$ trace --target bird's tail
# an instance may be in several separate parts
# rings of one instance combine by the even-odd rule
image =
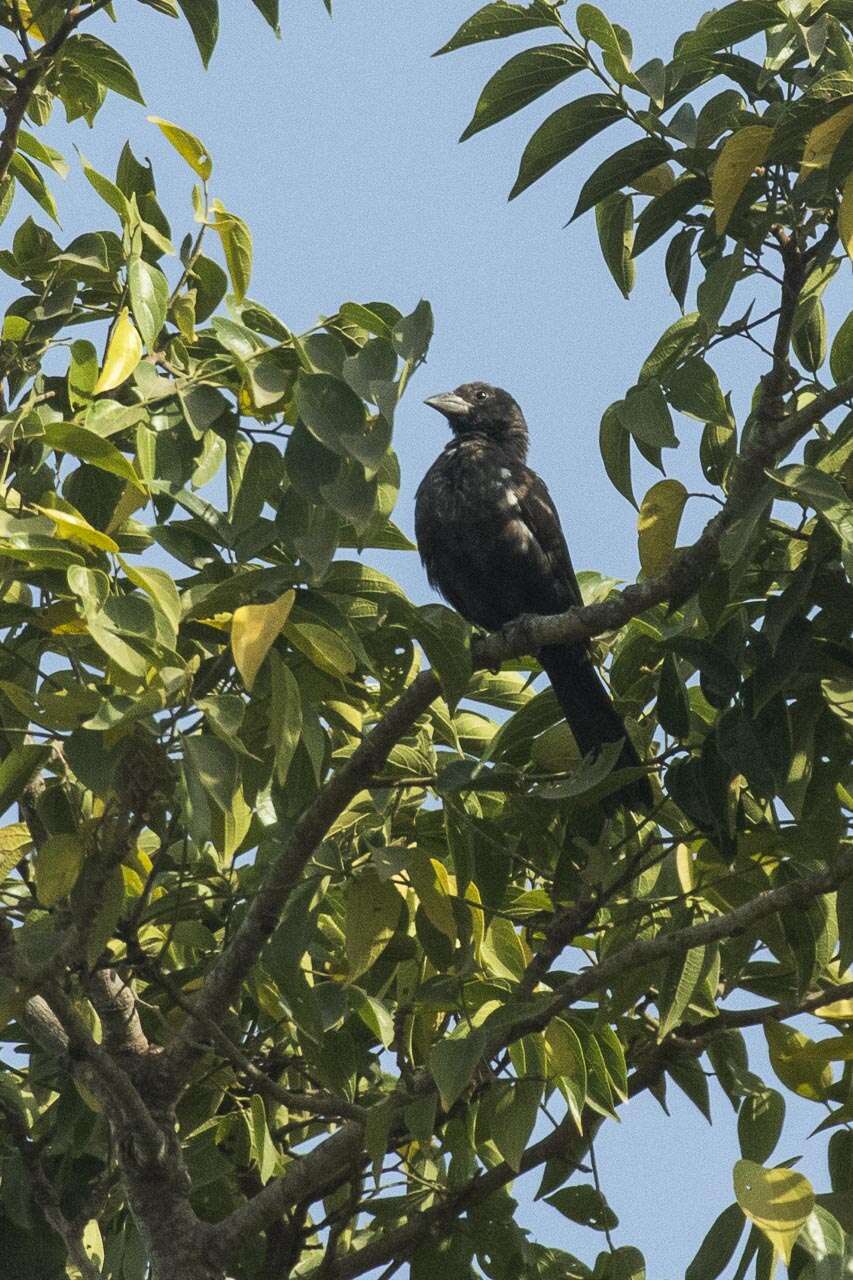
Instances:
[[[624,740],[616,768],[633,767],[642,764],[627,734],[624,724],[584,647],[576,644],[562,644],[543,647],[539,652],[539,659],[546,672],[582,755],[598,752],[604,744]],[[626,785],[615,798],[633,808],[648,809],[654,801],[648,778],[641,778]]]

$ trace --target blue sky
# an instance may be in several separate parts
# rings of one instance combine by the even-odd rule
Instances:
[[[662,250],[652,249],[640,260],[637,287],[629,303],[622,299],[600,259],[592,213],[564,230],[581,182],[609,150],[630,140],[629,132],[608,131],[509,205],[506,198],[524,144],[535,126],[567,97],[593,90],[579,79],[460,147],[456,143],[487,77],[522,45],[548,42],[548,31],[429,58],[473,9],[475,0],[445,0],[438,6],[407,0],[338,0],[332,22],[319,0],[283,0],[283,39],[277,42],[248,0],[223,0],[222,36],[208,72],[203,71],[185,24],[168,21],[143,5],[119,5],[119,26],[100,20],[97,30],[131,59],[150,111],[199,134],[215,157],[211,191],[250,224],[256,249],[252,294],[299,330],[348,299],[392,301],[405,311],[427,296],[435,311],[436,333],[428,363],[417,375],[398,415],[395,440],[404,476],[397,521],[411,534],[413,490],[445,439],[443,422],[420,400],[476,377],[504,385],[522,403],[532,432],[531,462],[544,475],[561,512],[576,566],[632,580],[637,570],[635,513],[607,482],[596,444],[601,410],[626,392],[656,337],[679,313],[663,282]],[[615,1239],[644,1249],[651,1277],[680,1276],[708,1226],[732,1197],[730,1170],[737,1153],[732,1108],[716,1091],[713,1129],[671,1085],[672,1120],[648,1097],[629,1104],[621,1125],[607,1124],[596,1149],[604,1188],[621,1221]],[[191,174],[137,106],[111,95],[95,126],[52,124],[46,136],[70,157],[69,134],[97,168],[112,175],[124,139],[154,162],[160,197],[178,239],[191,226]],[[654,55],[668,56],[678,31],[699,19],[704,3],[638,4],[611,0],[607,13],[633,30],[637,64]],[[516,1184],[525,1222],[543,1242],[567,1247],[591,1262],[604,1238],[567,1224],[550,1209],[530,1206],[535,1177]],[[113,217],[75,170],[57,194],[66,237]],[[758,373],[753,349],[743,343],[726,348],[716,367],[742,412]],[[692,488],[706,488],[694,458],[700,426],[683,419],[672,471]],[[788,1097],[791,1124],[777,1158],[794,1156],[824,1112]],[[431,598],[415,555],[373,555],[418,601]],[[826,1190],[822,1138],[800,1167]],[[684,528],[689,537],[710,514],[708,502],[690,501]],[[634,483],[641,495],[656,475],[638,463]],[[6,226],[7,236],[22,214],[24,196]]]

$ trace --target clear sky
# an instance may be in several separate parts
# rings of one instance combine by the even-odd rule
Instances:
[[[634,510],[609,486],[597,451],[600,412],[629,387],[656,337],[679,313],[663,282],[662,252],[652,248],[641,260],[632,301],[623,301],[600,258],[592,213],[565,229],[580,183],[609,150],[630,140],[629,132],[608,131],[508,205],[506,199],[523,145],[547,112],[586,89],[577,80],[461,146],[456,143],[487,77],[522,45],[548,42],[548,31],[429,58],[474,8],[476,0],[337,0],[332,22],[319,0],[282,0],[283,39],[277,42],[248,0],[222,0],[222,34],[209,70],[204,73],[185,25],[119,0],[120,25],[100,19],[97,30],[130,57],[150,111],[198,133],[215,156],[211,192],[248,222],[254,235],[255,265],[251,293],[298,330],[346,300],[384,299],[410,311],[422,295],[432,300],[437,328],[428,363],[418,374],[397,417],[395,441],[404,475],[397,521],[411,534],[413,490],[445,439],[443,422],[421,399],[477,377],[503,385],[519,399],[531,427],[531,462],[545,477],[562,514],[575,565],[633,580],[637,570]],[[733,1110],[715,1090],[713,1129],[670,1084],[671,1120],[647,1097],[624,1108],[622,1124],[607,1124],[596,1149],[604,1189],[620,1219],[615,1242],[639,1245],[656,1280],[680,1277],[710,1223],[732,1198],[730,1168],[737,1155]],[[47,138],[70,156],[69,134],[97,169],[112,175],[123,140],[153,160],[160,196],[177,239],[193,225],[189,202],[192,175],[146,118],[146,109],[111,94],[91,133],[84,123],[51,125]],[[609,0],[607,14],[633,30],[637,64],[654,55],[668,57],[678,31],[696,21],[706,5],[696,0],[640,4]],[[564,1246],[591,1263],[604,1239],[531,1202],[535,1176],[516,1184],[525,1222],[542,1242]],[[113,226],[113,216],[75,171],[57,193],[66,237],[94,224]],[[717,363],[722,383],[742,412],[757,375],[752,349],[742,342]],[[430,597],[416,556],[369,553],[420,601]],[[807,1150],[803,1138],[824,1113],[787,1095],[792,1121],[779,1160]],[[700,424],[681,420],[684,458],[675,456],[673,470],[692,488],[706,488],[694,459]],[[827,1184],[820,1137],[800,1167],[824,1190]],[[708,502],[690,501],[684,528],[689,537],[710,514]],[[642,464],[635,468],[635,488],[642,495],[656,475]],[[17,204],[6,233],[21,219]],[[763,1073],[761,1041],[755,1066]]]

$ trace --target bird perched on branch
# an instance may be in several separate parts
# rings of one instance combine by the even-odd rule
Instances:
[[[425,401],[446,418],[454,435],[423,478],[416,495],[415,525],[418,548],[430,582],[469,622],[493,631],[525,614],[556,614],[583,602],[556,509],[543,481],[526,465],[529,431],[520,407],[506,391],[474,381]],[[542,646],[538,654],[582,754],[598,752],[605,743],[624,741],[617,767],[637,766],[640,759],[592,662],[586,642],[571,642]],[[626,785],[618,797],[633,808],[647,808],[653,799],[648,779],[642,778]]]

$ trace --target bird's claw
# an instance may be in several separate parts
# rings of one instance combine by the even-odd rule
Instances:
[[[499,633],[503,642],[509,646],[513,646],[518,641],[519,637],[526,638],[528,631],[533,619],[536,615],[524,612],[502,626]]]

